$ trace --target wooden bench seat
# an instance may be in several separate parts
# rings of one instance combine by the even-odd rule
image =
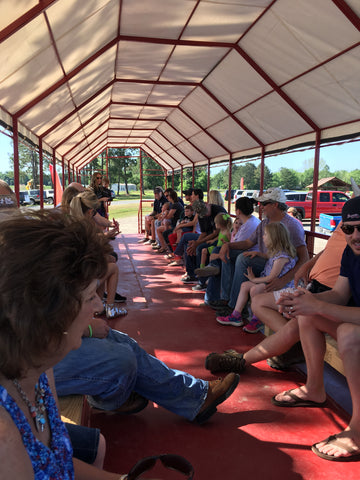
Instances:
[[[61,415],[61,419],[65,422],[80,425],[88,426],[89,420],[89,407],[85,398],[83,395],[69,395],[59,397],[60,411]]]

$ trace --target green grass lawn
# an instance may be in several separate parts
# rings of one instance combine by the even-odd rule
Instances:
[[[118,219],[130,217],[138,215],[139,203],[133,203],[135,204],[117,205],[112,204],[109,208],[109,216],[111,220],[114,217]],[[152,209],[152,208],[150,203],[143,204],[142,214],[144,215],[151,213]]]

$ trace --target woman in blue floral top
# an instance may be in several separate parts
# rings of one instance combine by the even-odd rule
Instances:
[[[100,480],[119,480],[120,474],[106,472],[73,458],[71,443],[64,425],[60,418],[56,403],[52,367],[72,350],[81,346],[81,338],[95,312],[102,308],[102,303],[96,294],[97,280],[103,276],[107,267],[106,256],[110,249],[104,237],[98,235],[89,222],[75,221],[57,212],[29,212],[25,214],[14,213],[1,220],[0,237],[0,462],[1,478],[14,478],[18,480],[69,480],[73,479]]]

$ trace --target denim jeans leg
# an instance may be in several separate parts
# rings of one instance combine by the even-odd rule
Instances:
[[[230,297],[234,274],[235,268],[235,262],[238,257],[242,252],[242,250],[229,250],[229,257],[226,263],[222,261],[221,274],[221,299],[229,301]]]
[[[113,410],[119,408],[127,399],[133,390],[136,382],[137,368],[137,362],[131,346],[124,342],[117,342],[114,337],[112,329],[106,339],[92,338],[83,338],[81,348],[72,351],[54,367],[55,382],[58,395],[80,394],[88,395],[89,403],[94,407],[106,410]]]
[[[186,251],[188,244],[189,240],[197,240],[199,236],[199,234],[191,232],[188,232],[183,235],[180,240],[174,253],[177,256],[183,256],[183,255]]]
[[[199,411],[206,397],[208,388],[208,382],[198,379],[187,373],[171,369],[158,359],[150,355],[138,345],[136,341],[125,334],[111,329],[106,339],[84,338],[80,348],[71,352],[54,368],[56,387],[59,395],[78,394],[89,395],[89,403],[95,407],[107,410],[114,410],[122,405],[127,399],[132,391],[136,392],[163,407],[192,421]]]
[[[234,308],[236,303],[241,286],[243,282],[248,280],[244,273],[247,273],[247,267],[251,266],[255,276],[259,276],[264,268],[267,259],[257,256],[253,258],[241,255],[237,257],[235,265],[235,270],[231,288],[230,299],[228,303],[231,308]]]

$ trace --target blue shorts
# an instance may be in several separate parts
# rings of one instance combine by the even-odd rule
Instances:
[[[83,461],[89,464],[93,464],[96,458],[98,450],[99,440],[100,434],[100,430],[96,428],[91,428],[69,423],[65,423],[68,433],[70,437],[73,449],[73,457]]]

